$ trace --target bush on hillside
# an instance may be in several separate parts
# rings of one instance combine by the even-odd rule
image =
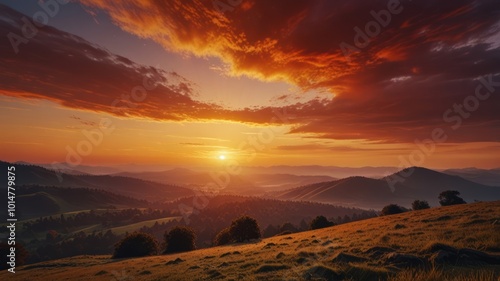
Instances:
[[[259,225],[255,219],[248,216],[243,216],[233,221],[230,227],[229,231],[231,236],[234,241],[239,242],[248,241],[252,239],[259,239],[261,236]]]
[[[397,214],[401,213],[406,212],[406,209],[403,207],[396,204],[389,204],[383,208],[381,212],[381,216]]]
[[[462,204],[466,204],[466,203],[461,197],[457,196],[460,195],[460,192],[453,190],[448,190],[440,193],[438,198],[441,205],[442,206],[446,206]]]
[[[415,210],[429,209],[430,207],[429,203],[427,201],[423,200],[415,200],[412,204],[412,209]]]
[[[294,233],[299,231],[299,229],[291,223],[289,222],[287,222],[280,226],[279,227],[279,232],[284,232],[288,231]]]
[[[310,228],[311,230],[329,227],[335,225],[334,223],[330,221],[325,217],[321,215],[313,219],[310,224]]]
[[[164,253],[173,253],[190,251],[196,248],[195,244],[196,236],[193,230],[187,227],[179,226],[175,226],[177,227],[172,228],[169,232],[164,234],[164,239],[166,247],[165,248]]]
[[[226,229],[221,230],[216,236],[214,240],[214,245],[216,246],[225,245],[231,243],[233,240],[231,236],[230,229],[228,228],[224,228]]]
[[[149,234],[137,232],[128,235],[116,244],[115,247],[113,258],[120,258],[135,257],[148,256],[157,254],[158,250],[158,244],[154,237]]]

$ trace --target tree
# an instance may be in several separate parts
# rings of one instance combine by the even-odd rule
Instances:
[[[429,209],[430,207],[429,203],[427,201],[423,200],[415,200],[412,204],[412,209],[415,210]]]
[[[225,228],[219,232],[216,236],[214,240],[214,245],[218,246],[223,245],[225,245],[231,243],[233,240],[231,236],[230,230],[229,228]]]
[[[285,223],[279,227],[279,233],[286,232],[294,233],[299,231],[292,223],[288,222]]]
[[[313,219],[310,224],[310,228],[311,230],[329,227],[335,225],[334,223],[330,221],[325,217],[321,215]]]
[[[300,232],[301,231],[305,231],[309,229],[309,226],[304,219],[302,219],[299,225]]]
[[[193,230],[187,227],[177,226],[173,228],[168,232],[169,233],[165,232],[164,237],[166,247],[165,248],[164,253],[169,253],[184,252],[193,250],[196,248],[195,244],[196,236]]]
[[[158,244],[154,237],[146,233],[136,232],[128,235],[116,244],[113,256],[113,258],[139,257],[144,256],[148,256],[157,254],[158,250]]]
[[[440,193],[438,198],[441,205],[442,206],[447,206],[461,204],[466,204],[466,203],[461,197],[457,196],[460,195],[460,192],[453,190],[448,190]]]
[[[233,221],[230,227],[230,232],[231,236],[236,242],[240,242],[247,241],[253,239],[257,239],[261,237],[260,229],[256,220],[248,216],[243,216]]]
[[[342,223],[347,223],[351,222],[351,218],[347,215],[345,215],[342,220]]]
[[[382,216],[396,214],[402,213],[406,211],[406,209],[396,204],[389,204],[382,209],[381,214]]]
[[[273,225],[271,224],[269,224],[264,230],[262,234],[263,237],[271,237],[278,233],[279,231],[279,229]]]

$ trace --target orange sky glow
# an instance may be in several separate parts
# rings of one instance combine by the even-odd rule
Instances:
[[[249,0],[223,11],[214,7],[213,1],[116,1],[82,0],[61,6],[58,14],[32,38],[14,48],[6,35],[0,43],[0,119],[2,160],[39,163],[66,162],[87,165],[101,165],[130,163],[154,165],[214,167],[228,163],[250,166],[290,165],[375,166],[424,166],[432,168],[458,168],[463,167],[500,168],[500,22],[496,14],[487,11],[500,11],[498,2],[461,0],[438,3],[431,1],[398,1],[389,21],[363,46],[356,46],[356,32],[387,9],[390,1],[265,1]],[[42,7],[35,3],[0,5],[0,32],[22,34],[23,15],[31,15]],[[354,47],[348,55],[341,48],[343,42]]]

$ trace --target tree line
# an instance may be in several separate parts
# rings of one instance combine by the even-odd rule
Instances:
[[[460,192],[453,190],[448,190],[440,193],[438,197],[440,206],[448,206],[462,204],[466,204],[466,202],[463,198],[459,197]],[[397,214],[409,211],[408,209],[396,204],[390,204],[386,206],[381,210],[381,215],[388,215]],[[430,207],[429,203],[424,200],[418,200],[418,199],[412,202],[412,210],[417,211],[415,210],[429,209]]]

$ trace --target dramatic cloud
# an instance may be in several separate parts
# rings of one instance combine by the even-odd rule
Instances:
[[[81,0],[85,5],[107,11],[117,24],[126,30],[139,36],[153,39],[169,49],[201,55],[211,55],[218,56],[231,65],[234,74],[245,74],[268,79],[281,78],[291,81],[303,87],[326,87],[344,89],[348,86],[355,86],[359,81],[351,76],[358,76],[366,67],[384,69],[391,65],[390,71],[378,72],[375,77],[359,77],[373,79],[412,74],[412,70],[421,68],[420,64],[405,63],[410,59],[423,59],[422,63],[427,63],[427,58],[415,57],[429,52],[433,49],[450,50],[462,45],[472,45],[494,34],[492,26],[498,22],[499,2],[494,0],[484,1],[461,0],[457,1],[402,1],[392,0],[364,1],[329,1],[311,0],[288,1],[284,0],[268,1],[242,0],[242,4],[230,9],[218,4],[227,2],[210,0],[198,1],[131,1]],[[357,27],[367,34],[366,24],[374,35],[364,46],[355,44]],[[360,50],[349,55],[350,61],[346,59],[341,47],[343,42]],[[374,19],[379,18],[383,26]]]
[[[48,27],[44,28],[16,55],[5,37],[0,46],[1,93],[17,97],[49,99],[69,107],[106,112],[118,115],[170,120],[218,119],[262,124],[287,122],[293,126],[291,133],[334,139],[364,139],[385,142],[412,142],[416,139],[428,138],[436,127],[443,127],[453,142],[484,141],[500,141],[500,85],[500,50],[498,46],[500,2],[496,0],[474,1],[468,0],[446,1],[341,1],[304,0],[294,1],[245,1],[234,7],[224,6],[214,7],[214,3],[227,2],[210,0],[190,1],[131,1],[81,0],[91,9],[107,11],[116,24],[126,31],[144,38],[151,38],[169,50],[202,56],[220,57],[228,65],[232,75],[246,75],[264,80],[284,80],[306,89],[326,89],[336,96],[332,99],[315,100],[281,108],[263,107],[231,110],[218,105],[196,101],[191,83],[177,74],[139,65],[127,59],[113,54],[79,37]],[[159,81],[154,89],[147,90],[147,97],[136,106],[117,111],[113,103],[138,86],[143,86],[145,76],[150,81],[155,78]],[[22,15],[2,6],[0,33],[19,32]],[[492,80],[493,92],[476,106],[470,99],[480,84],[479,77]],[[459,113],[454,105],[468,101],[466,108],[475,108],[472,112]],[[280,115],[290,114],[285,120],[276,116]],[[372,32],[374,36],[359,35]],[[482,94],[489,88],[483,85]]]
[[[171,121],[202,120],[228,120],[261,124],[291,122],[296,122],[291,119],[281,120],[275,113],[283,110],[278,108],[246,108],[242,110],[231,110],[215,104],[197,101],[193,92],[194,84],[174,72],[168,73],[158,68],[139,65],[126,58],[113,54],[106,50],[79,37],[48,26],[39,29],[31,22],[27,25],[23,19],[27,17],[5,6],[0,7],[0,34],[16,34],[22,38],[14,40],[20,52],[16,53],[7,35],[0,42],[0,72],[0,94],[25,99],[46,99],[71,108],[108,113],[119,116],[137,117]],[[309,104],[296,104],[293,108],[295,112],[316,106],[318,101],[314,101]],[[31,38],[23,38],[23,29],[26,30],[26,26],[37,30],[36,35]]]
[[[417,137],[426,137],[437,126],[448,126],[456,123],[443,121],[443,114],[456,103],[460,105],[467,96],[473,95],[478,84],[477,77],[500,74],[499,26],[500,2],[495,0],[477,1],[468,0],[448,1],[401,1],[393,0],[363,1],[309,1],[266,1],[244,0],[234,7],[222,3],[227,1],[123,1],[81,0],[88,6],[107,11],[114,21],[125,30],[139,36],[153,39],[168,49],[203,56],[217,56],[229,65],[233,75],[243,74],[263,79],[284,79],[305,89],[327,88],[337,97],[329,104],[312,102],[299,108],[289,107],[288,111],[296,115],[299,125],[291,132],[310,133],[328,138],[342,139],[359,138],[392,141],[412,141]],[[459,130],[453,132],[454,141],[499,141],[499,114],[494,105],[499,103],[498,89],[472,115]],[[493,76],[494,81],[500,81],[499,76]]]

